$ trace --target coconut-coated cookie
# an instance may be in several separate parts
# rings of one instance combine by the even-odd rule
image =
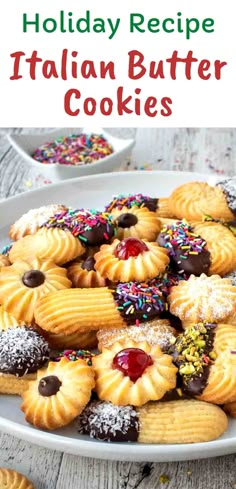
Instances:
[[[13,315],[17,320],[32,323],[34,320],[34,311],[37,300],[52,291],[64,289],[71,287],[71,282],[67,277],[66,270],[58,266],[53,262],[49,260],[45,261],[36,258],[32,261],[27,261],[19,260],[10,266],[1,269],[0,276],[0,302],[6,311]]]
[[[162,398],[167,391],[175,388],[176,384],[176,375],[177,369],[173,364],[170,356],[162,352],[159,345],[150,345],[147,341],[137,342],[129,339],[113,343],[109,348],[103,348],[102,353],[93,358],[93,363],[96,379],[96,384],[95,389],[100,400],[110,401],[114,404],[121,405],[128,405],[141,406],[151,400],[158,400]]]
[[[47,369],[39,370],[37,376],[37,380],[30,383],[29,388],[22,394],[23,402],[20,409],[24,412],[26,421],[41,429],[55,430],[70,423],[74,418],[80,414],[90,399],[91,392],[95,384],[93,368],[87,364],[85,360],[79,359],[75,361],[71,361],[64,357],[58,362],[49,362]]]
[[[0,468],[0,489],[34,489],[34,487],[30,481],[23,475],[13,470],[5,468]]]
[[[99,272],[101,276],[108,279],[113,282],[146,281],[147,281],[155,277],[160,273],[164,272],[169,262],[168,254],[166,250],[158,245],[156,242],[149,242],[130,237],[120,241],[116,238],[111,245],[102,245],[100,251],[95,254],[95,269]]]
[[[227,416],[219,407],[211,404],[195,400],[178,400],[180,401],[158,402],[150,402],[145,405],[140,407],[128,406],[116,406],[109,402],[95,401],[91,402],[80,415],[78,419],[78,432],[99,440],[113,442],[129,442],[150,443],[167,444],[196,443],[205,442],[216,439],[224,433],[228,426]]]
[[[50,205],[44,206],[30,210],[26,213],[21,216],[15,223],[10,226],[9,235],[10,238],[15,241],[27,235],[35,234],[38,230],[44,223],[46,221],[55,214],[58,214],[68,209],[64,205],[56,204],[52,204]]]

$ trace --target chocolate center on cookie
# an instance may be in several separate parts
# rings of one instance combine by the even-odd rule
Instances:
[[[118,227],[125,228],[129,228],[137,224],[138,220],[136,216],[134,214],[130,213],[126,213],[122,214],[118,217],[117,222]]]
[[[57,376],[51,375],[52,376],[42,377],[40,381],[38,387],[39,394],[45,397],[49,397],[55,395],[56,395],[60,388],[61,384],[61,383]]]
[[[95,261],[94,257],[87,257],[89,258],[85,258],[87,259],[82,263],[81,268],[88,271],[94,271],[95,269],[94,270]]]
[[[22,278],[22,283],[23,281],[24,285],[30,288],[34,288],[39,286],[43,284],[45,280],[45,276],[41,271],[37,270],[30,270],[24,274]]]

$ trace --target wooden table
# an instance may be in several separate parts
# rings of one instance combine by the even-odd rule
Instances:
[[[33,482],[36,489],[153,489],[157,488],[176,489],[225,489],[236,488],[236,459],[235,455],[197,461],[174,463],[129,463],[101,461],[68,455],[47,450],[0,433],[0,465],[18,470],[28,476]],[[235,174],[236,150],[236,130],[230,129],[173,129],[169,130],[161,129],[140,129],[136,131],[132,129],[112,129],[113,133],[128,137],[136,133],[137,143],[130,160],[124,163],[124,169],[137,168],[148,170],[152,168],[163,169],[191,170],[227,174]],[[10,146],[5,136],[10,130],[0,129],[0,199],[46,184],[43,177],[25,167],[22,161]],[[32,129],[24,132],[36,131]]]

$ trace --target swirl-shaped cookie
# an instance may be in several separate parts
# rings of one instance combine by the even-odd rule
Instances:
[[[13,470],[5,468],[0,468],[0,488],[3,489],[34,489],[34,487],[30,481],[23,475]]]
[[[94,372],[92,367],[88,365],[86,361],[81,359],[72,362],[63,357],[59,362],[49,362],[47,369],[43,369],[38,372],[36,381],[31,382],[29,388],[22,394],[23,402],[20,409],[24,412],[26,421],[40,428],[45,429],[54,430],[70,423],[74,418],[80,414],[90,399],[91,392],[95,384],[94,379]]]
[[[140,406],[151,400],[160,400],[168,390],[176,388],[176,375],[177,369],[173,364],[170,356],[163,353],[158,345],[150,345],[147,341],[137,342],[129,339],[122,341],[113,343],[110,348],[103,348],[102,353],[93,358],[93,362],[96,378],[96,384],[95,389],[100,400],[110,401],[114,404]]]
[[[76,288],[85,288],[104,287],[106,284],[106,280],[100,275],[98,271],[96,271],[94,267],[95,263],[95,260],[93,256],[90,256],[80,261],[73,262],[68,268],[67,274],[72,283],[72,286]]]
[[[219,186],[210,186],[208,183],[195,181],[193,182],[186,183],[176,188],[169,197],[169,206],[172,213],[179,219],[185,218],[189,221],[197,221],[202,220],[203,216],[208,215],[216,219],[223,219],[227,221],[230,221],[234,219],[234,214],[228,205],[226,197],[221,187]]]
[[[236,241],[235,237],[229,229],[223,224],[209,221],[201,222],[197,222],[191,225],[184,220],[169,225],[165,225],[162,229],[158,239],[159,244],[167,249],[170,257],[171,265],[179,274],[184,273],[188,275],[192,274],[197,275],[204,273],[210,275],[215,274],[224,275],[229,272],[233,271],[236,266]]]
[[[183,392],[191,396],[195,396],[200,400],[210,402],[216,404],[223,404],[236,401],[236,378],[235,374],[236,364],[236,331],[235,326],[225,324],[203,323],[199,323],[185,330],[183,334],[178,336],[176,340],[175,345],[171,347],[174,363],[178,366]]]
[[[188,281],[182,281],[176,286],[172,287],[171,291],[168,297],[170,312],[181,319],[182,322],[195,323],[203,321],[204,322],[222,322],[236,311],[236,287],[231,285],[231,280],[222,278],[218,275],[213,275],[209,277],[202,273],[199,278],[191,275]]]
[[[108,279],[113,282],[146,281],[155,277],[160,273],[164,272],[169,262],[169,259],[167,251],[156,243],[152,243],[129,237],[121,241],[115,239],[111,245],[103,245],[98,253],[95,254],[95,269],[99,272],[101,276]]]
[[[113,197],[113,200],[105,207],[105,211],[112,214],[115,209],[121,210],[125,207],[129,209],[133,209],[134,207],[141,208],[146,208],[151,211],[155,212],[158,217],[170,217],[170,218],[174,216],[170,210],[169,206],[169,202],[168,198],[153,198],[140,193],[136,194],[132,194],[126,195],[121,194]]]
[[[159,220],[157,217],[155,212],[152,212],[145,207],[137,208],[139,207],[133,207],[130,209],[127,207],[123,207],[121,211],[116,207],[112,212],[112,216],[115,223],[117,227],[116,238],[120,240],[130,237],[142,239],[149,241],[155,241],[160,230],[161,225]]]
[[[44,206],[30,210],[26,213],[21,216],[15,223],[10,226],[9,235],[10,238],[15,241],[27,235],[35,234],[44,223],[46,221],[52,216],[67,210],[67,206],[56,204],[52,204],[50,205]]]
[[[88,332],[95,330],[121,328],[129,324],[139,324],[139,321],[145,322],[160,315],[165,310],[166,300],[158,284],[156,285],[154,280],[149,283],[141,283],[133,282],[118,284],[112,290],[104,287],[89,289],[70,289],[50,294],[39,300],[36,306],[35,313],[36,322],[42,329],[55,334],[70,335],[74,333]]]
[[[28,235],[20,239],[14,243],[9,253],[9,258],[12,264],[17,260],[32,260],[36,255],[43,260],[53,260],[57,265],[61,265],[74,259],[83,254],[85,250],[80,241],[68,231],[62,229],[54,228],[46,229],[48,228],[42,228],[33,235]]]
[[[49,260],[45,261],[36,258],[30,262],[18,260],[12,265],[1,270],[0,275],[0,302],[6,311],[13,315],[18,320],[31,324],[34,319],[34,310],[37,300],[52,291],[70,288],[71,282],[67,277],[65,268],[59,267]]]
[[[84,434],[96,439],[111,442],[128,442],[151,443],[169,444],[194,443],[206,442],[217,438],[222,435],[228,426],[227,416],[219,407],[211,404],[195,400],[178,400],[180,401],[160,402],[151,402],[139,407],[129,406],[117,406],[108,402],[94,401],[89,404],[81,414],[78,419],[78,432]]]
[[[9,313],[4,310],[3,306],[0,306],[0,332],[3,331],[8,330],[6,329],[13,328],[19,326],[24,325],[24,322],[22,321],[18,321],[13,315]]]

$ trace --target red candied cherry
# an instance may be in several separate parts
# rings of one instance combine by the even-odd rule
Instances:
[[[132,382],[136,382],[142,375],[148,366],[151,366],[153,363],[152,359],[147,353],[140,349],[136,348],[127,348],[117,353],[113,359],[112,368],[120,370],[124,375],[129,377]]]
[[[143,252],[149,250],[145,243],[144,242],[140,240],[135,238],[130,237],[123,240],[116,246],[115,251],[115,256],[121,260],[126,260],[130,258],[131,257],[136,257]]]

